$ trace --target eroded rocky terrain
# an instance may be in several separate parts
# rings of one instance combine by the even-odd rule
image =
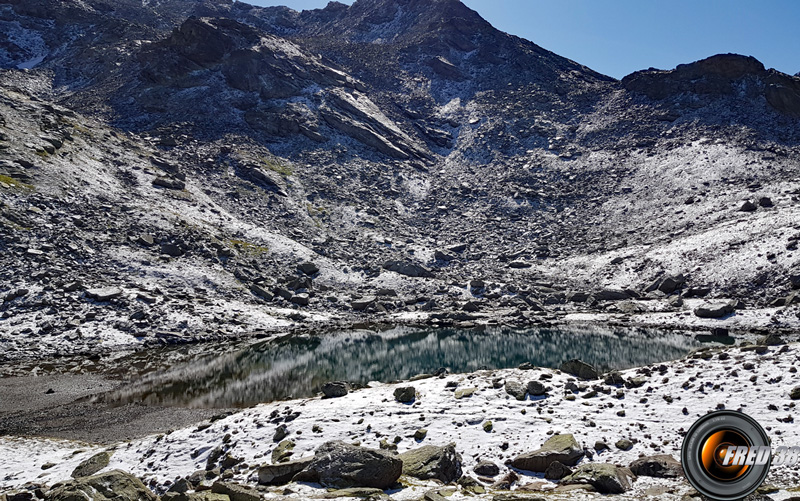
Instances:
[[[300,12],[283,7],[260,8],[225,0],[0,0],[0,373],[89,372],[112,366],[119,350],[274,334],[365,323],[426,323],[439,326],[484,323],[518,325],[582,322],[675,327],[718,334],[779,334],[794,342],[800,322],[800,169],[800,78],[768,69],[751,57],[723,54],[672,69],[639,71],[618,81],[494,28],[457,0],[358,0],[351,6],[333,2],[324,9]],[[159,494],[171,485],[152,454],[173,454],[161,439],[147,439],[119,466],[151,480]],[[177,474],[190,475],[228,431],[213,427],[213,447],[200,450]],[[677,438],[673,429],[652,452],[671,452]],[[246,468],[229,468],[243,482],[258,462],[248,456]],[[774,364],[790,370],[796,357],[771,354]],[[625,467],[636,457],[614,451],[612,459]],[[672,398],[679,390],[663,383],[652,388]],[[57,370],[43,362],[55,356],[70,360]],[[61,446],[36,444],[32,448],[53,455]],[[308,441],[297,450],[309,454],[323,442]],[[365,389],[382,403],[387,389]],[[564,414],[576,400],[567,400],[552,411]],[[659,496],[684,494],[683,488],[668,487]],[[342,429],[338,439],[352,441],[354,431]],[[599,437],[578,437],[583,449]],[[569,389],[579,402],[587,388]],[[611,398],[602,386],[592,398]],[[610,428],[614,416],[594,421]],[[694,369],[676,362],[668,371]],[[773,398],[785,398],[778,380]],[[511,453],[492,459],[499,466]],[[6,479],[17,486],[24,475]]]

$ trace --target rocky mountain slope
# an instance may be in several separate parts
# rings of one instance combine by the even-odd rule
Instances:
[[[225,1],[0,0],[0,88],[0,270],[3,298],[0,326],[6,359],[113,349],[145,343],[185,342],[340,321],[384,320],[393,321],[472,322],[497,313],[519,324],[557,320],[577,311],[635,313],[654,310],[692,314],[681,298],[738,299],[737,308],[788,307],[771,321],[775,327],[796,314],[800,228],[800,172],[798,166],[800,79],[768,69],[749,56],[719,55],[668,71],[646,70],[617,81],[494,28],[457,0],[364,0],[303,12]]]

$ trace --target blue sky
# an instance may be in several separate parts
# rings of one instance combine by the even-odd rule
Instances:
[[[800,73],[800,0],[486,0],[462,0],[500,30],[528,39],[545,48],[610,76],[620,78],[634,71],[651,67],[670,69],[678,64],[690,62],[715,54],[731,52],[754,56],[767,66],[791,74]],[[327,0],[251,0],[247,3],[259,5],[285,5],[296,10],[325,7]]]

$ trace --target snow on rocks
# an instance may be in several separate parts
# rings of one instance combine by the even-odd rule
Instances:
[[[704,349],[678,361],[619,371],[619,376],[630,385],[583,381],[561,371],[537,368],[529,370],[514,369],[443,375],[414,381],[416,400],[411,404],[396,402],[393,395],[399,385],[374,383],[339,398],[317,398],[262,404],[211,422],[117,445],[106,470],[127,470],[158,490],[209,466],[215,475],[225,473],[231,481],[253,485],[269,476],[284,481],[292,471],[305,465],[269,465],[276,426],[283,426],[295,445],[287,459],[312,457],[323,444],[335,439],[377,450],[391,441],[401,456],[426,445],[442,447],[453,442],[463,472],[471,472],[489,460],[499,467],[497,472],[514,491],[552,491],[568,497],[576,487],[547,481],[525,469],[514,468],[514,459],[563,439],[570,454],[564,459],[577,465],[570,482],[581,484],[581,489],[615,492],[625,490],[624,498],[638,499],[654,489],[662,493],[659,499],[678,499],[690,490],[685,480],[673,478],[683,434],[699,416],[717,409],[741,409],[763,424],[775,446],[800,444],[800,432],[793,421],[792,388],[798,387],[798,345]],[[27,482],[53,483],[66,479],[79,464],[102,450],[64,441],[7,437],[0,440],[0,488],[15,488]],[[505,392],[502,380],[545,380],[554,389],[546,396],[517,399]],[[431,481],[401,477],[404,488],[390,492],[393,499],[417,499],[436,485]],[[787,466],[773,466],[768,482],[784,489],[797,483],[798,471]],[[301,483],[290,486],[300,499],[320,493],[317,487]],[[471,397],[454,400],[452,390],[459,387],[476,388]],[[605,447],[590,449],[596,443],[612,444],[625,439],[632,445],[628,450]],[[266,499],[281,499],[283,488],[263,488]],[[489,419],[494,425],[488,434],[481,425]],[[627,473],[629,464],[639,475],[637,479]],[[450,499],[463,499],[461,490]],[[416,433],[421,427],[428,431],[424,436]],[[57,464],[43,471],[44,463]]]

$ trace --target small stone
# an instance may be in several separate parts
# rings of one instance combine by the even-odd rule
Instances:
[[[420,441],[425,439],[427,435],[428,431],[428,430],[424,428],[419,428],[421,429],[416,430],[414,434],[414,439]]]
[[[633,448],[633,444],[631,440],[627,439],[619,439],[615,444],[616,447],[621,450],[626,451],[627,451]]]
[[[487,420],[489,421],[484,422],[482,426],[484,431],[488,433],[490,433],[493,429],[493,424],[491,420]]]

